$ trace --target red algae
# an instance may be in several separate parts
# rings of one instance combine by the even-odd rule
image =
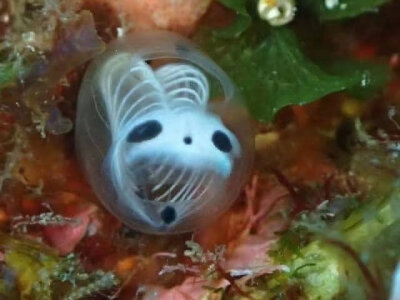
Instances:
[[[70,253],[74,250],[76,246],[84,237],[87,233],[89,225],[91,227],[90,221],[91,215],[95,212],[96,208],[95,206],[89,206],[79,211],[79,210],[75,213],[66,213],[64,209],[63,216],[71,219],[75,222],[71,224],[61,225],[50,225],[43,228],[44,237],[52,247],[56,249],[60,255],[65,255]],[[70,205],[67,209],[71,209]]]

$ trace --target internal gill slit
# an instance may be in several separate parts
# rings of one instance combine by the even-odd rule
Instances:
[[[179,105],[176,105],[173,107],[172,108],[175,113],[178,113],[183,112],[189,109],[190,110],[194,109],[193,108],[193,103],[190,103],[190,105],[185,103],[182,103],[182,104],[178,106]]]
[[[101,112],[100,114],[99,104],[93,96],[91,99],[93,105],[95,109],[97,114],[106,128],[110,130],[111,124],[112,123],[108,124],[108,123],[102,114]],[[87,130],[89,130],[87,123],[87,119],[84,120],[86,120],[85,122]],[[106,103],[107,109],[106,111],[108,111],[109,108]],[[93,86],[92,89],[92,93],[94,93],[93,90]],[[106,117],[108,117],[107,115]],[[95,142],[94,144],[96,144]]]
[[[202,104],[203,102],[201,97],[195,92],[192,89],[181,87],[179,89],[173,90],[168,92],[167,94],[170,96],[176,96],[174,95],[184,94],[188,99],[192,99],[192,98],[187,97],[189,96],[193,97],[193,99],[192,101],[199,103],[197,104]]]
[[[187,170],[188,170],[188,167],[185,167],[182,171],[181,173],[173,185],[170,186],[163,194],[159,196],[154,200],[159,201],[162,199],[167,195],[168,195],[180,184],[183,179],[185,175]]]
[[[108,99],[111,94],[111,101],[104,101],[106,102],[107,110],[108,111],[110,112],[110,115],[114,115],[115,111],[115,106],[117,105],[113,105],[114,99],[114,95],[115,94],[111,93],[111,88],[113,76],[109,76],[111,75],[105,77],[107,78],[106,82],[106,88],[105,93],[107,96]]]
[[[174,196],[174,198],[169,201],[172,203],[176,202],[180,199],[187,199],[185,198],[195,187],[195,185],[199,177],[199,172],[195,171],[190,177],[183,188],[182,188],[180,192]]]
[[[193,180],[191,184],[192,185],[190,190],[187,191],[183,197],[186,199],[190,199],[195,192],[198,188],[201,183],[201,176],[200,172],[196,172],[196,176]],[[205,176],[205,175],[206,174],[202,175]]]
[[[125,103],[130,97],[133,94],[137,91],[144,86],[146,86],[141,83],[139,83],[130,90],[122,99],[119,104],[119,109],[117,113],[119,117],[119,114],[121,109],[125,104]],[[117,98],[121,97],[120,96],[120,90],[119,92],[120,86],[119,88],[116,92],[114,97]],[[122,79],[119,84],[120,85],[122,85]],[[132,75],[128,73],[127,75]]]
[[[152,188],[152,192],[154,192],[160,189],[168,180],[176,170],[178,168],[171,168],[160,182],[161,183],[159,183]]]
[[[141,81],[143,80],[143,76],[140,77],[139,74],[146,76],[151,77],[155,79],[156,77],[153,70],[145,63],[141,61],[135,63],[137,64],[131,68],[130,69],[130,73],[136,80]],[[156,87],[157,88],[162,91],[162,87],[157,80],[151,80]]]
[[[183,82],[185,86],[190,86],[190,83],[194,84],[199,87],[200,87],[203,93],[207,95],[208,91],[206,88],[208,85],[208,83],[206,79],[202,73],[200,72],[192,73],[194,72],[181,72],[183,76],[179,76],[181,75],[176,73],[171,75],[166,78],[164,77],[163,79],[164,87],[171,87],[171,85],[175,85],[178,86],[182,84]]]
[[[157,178],[162,171],[166,168],[166,163],[168,159],[168,157],[165,157],[162,161],[159,167],[156,170],[155,169],[153,174],[151,174],[149,178],[152,179]]]
[[[146,106],[141,109],[140,109],[132,115],[130,115],[135,106],[136,106],[137,102],[124,113],[125,115],[121,118],[120,123],[122,125],[123,125],[127,122],[133,119],[147,110],[156,106],[161,106],[161,104],[157,102],[152,103],[147,106]]]
[[[132,62],[133,66],[128,70],[132,73],[136,73],[137,69],[138,70],[142,71],[142,73],[147,73],[153,75],[154,75],[154,69],[145,61],[143,61],[143,58],[138,58],[138,57]]]
[[[122,111],[124,107],[126,101],[136,92],[140,91],[140,89],[144,88],[148,85],[141,83],[130,90],[124,97],[121,101],[116,116],[115,114],[116,119],[119,119]],[[137,105],[143,101],[148,97],[152,95],[160,96],[160,91],[158,90],[154,90],[154,89],[149,92],[145,92],[143,96],[142,96],[137,100],[135,100],[134,104],[129,108],[128,112],[126,112],[125,111],[125,115],[129,115],[127,113],[133,110]],[[154,87],[150,84],[149,83],[151,89],[152,88]]]
[[[176,105],[178,101],[180,104],[181,105],[186,104],[192,106],[196,104],[198,104],[198,103],[191,100],[187,98],[182,97],[178,98],[173,98],[173,99]]]
[[[199,183],[197,187],[190,195],[190,200],[199,190],[200,189],[204,187],[204,183],[209,176],[211,179],[211,175],[209,174],[204,174],[203,177]]]
[[[118,110],[114,115],[115,119],[118,119],[120,116],[122,110],[124,106],[126,101],[136,92],[142,87],[141,85],[137,85],[128,92],[122,99],[119,104],[119,106]],[[132,106],[130,107],[131,109],[139,102],[137,99]],[[145,95],[147,95],[146,93]],[[117,96],[119,96],[118,94]]]
[[[203,197],[203,196],[210,188],[212,180],[212,176],[210,175],[209,174],[209,179],[202,192],[195,198],[192,200],[195,202],[202,197]]]
[[[204,88],[207,84],[207,83],[196,77],[188,76],[189,77],[184,77],[178,78],[174,80],[169,81],[164,83],[164,87],[167,88],[171,88],[171,86],[183,87],[194,86],[199,87],[203,90],[200,90],[205,94],[207,94],[207,92],[205,88]]]
[[[189,208],[191,208],[193,213],[193,211],[195,211],[199,210],[206,202],[207,201],[200,201],[199,204],[198,204],[194,206],[190,206],[190,204],[195,203],[209,190],[210,185],[212,181],[213,176],[211,174],[207,174],[204,178],[204,181],[206,181],[207,176],[208,178],[207,184],[206,184],[204,189],[201,191],[199,195],[192,199],[192,198],[197,192],[197,190],[188,197],[189,200],[190,198],[190,202],[185,203],[185,204],[182,208],[182,215],[186,213]],[[203,187],[204,186],[203,184],[199,184],[199,187]]]
[[[120,91],[123,84],[126,80],[129,75],[131,75],[130,73],[126,73],[121,77],[113,94],[113,103],[116,104],[116,99],[120,98],[119,97]]]
[[[133,119],[137,118],[142,115],[146,113],[147,111],[151,111],[154,107],[158,107],[165,108],[161,103],[155,102],[145,107],[140,110],[139,110],[134,114],[130,117]],[[124,119],[126,119],[125,117]]]
[[[179,76],[186,75],[187,71],[186,66],[182,64],[178,64],[178,65],[171,66],[171,64],[168,68],[164,68],[156,70],[156,72],[157,76],[161,76],[164,81],[169,80],[171,80],[171,76],[173,78],[175,78]],[[182,66],[186,67],[184,68],[186,69],[182,70]],[[178,68],[178,72],[177,70]]]
[[[197,185],[191,192],[186,199],[189,199],[189,201],[185,202],[186,203],[182,206],[185,207],[191,203],[193,202],[192,197],[200,190],[203,185],[204,181],[206,180],[207,176],[210,176],[207,174],[203,174]],[[182,214],[184,211],[183,209]]]
[[[162,75],[163,79],[165,79],[165,81],[171,81],[175,78],[182,77],[186,77],[189,75],[187,74],[192,75],[200,77],[204,77],[203,73],[201,72],[197,69],[193,67],[189,67],[188,65],[182,64],[177,64],[179,65],[170,66],[169,68],[165,68],[161,70],[157,70],[157,75]]]
[[[113,171],[111,174],[114,174],[115,180],[114,180],[119,189],[124,189],[125,187],[124,181],[122,175],[121,164],[121,160],[119,151],[113,151],[113,155],[111,157],[111,164]]]
[[[189,76],[193,74],[185,72],[183,75],[184,76],[178,76],[178,74],[173,74],[169,77],[171,77],[170,79],[162,81],[164,82],[164,88],[165,86],[169,87],[172,85],[182,86],[182,82],[184,84],[186,84],[193,79],[194,82],[200,82],[200,86],[202,84],[201,80],[194,76]],[[174,77],[172,77],[172,75],[174,75]]]
[[[192,184],[192,182],[194,179],[195,173],[197,172],[191,172],[193,173],[189,176],[189,180],[188,178],[185,183],[181,188],[178,193],[177,192],[171,200],[170,198],[170,202],[172,203],[176,202],[181,199],[183,199],[183,197],[181,197],[187,190],[191,188]]]

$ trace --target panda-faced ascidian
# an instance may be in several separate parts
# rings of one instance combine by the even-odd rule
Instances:
[[[225,73],[189,41],[173,33],[156,31],[133,35],[111,43],[105,52],[92,63],[84,78],[79,96],[76,126],[76,147],[81,166],[96,195],[109,210],[126,225],[136,230],[156,234],[177,233],[191,231],[209,222],[220,214],[236,199],[248,176],[253,158],[253,136],[247,112],[241,104],[237,90]]]

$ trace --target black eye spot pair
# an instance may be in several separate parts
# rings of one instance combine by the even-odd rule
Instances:
[[[126,140],[131,143],[137,143],[149,140],[154,138],[159,135],[162,131],[162,126],[159,121],[153,120],[149,120],[135,127],[129,134]],[[213,133],[212,137],[212,141],[216,148],[223,152],[227,153],[232,150],[232,145],[230,140],[228,136],[223,132],[218,130]],[[192,144],[192,138],[189,136],[183,138],[184,143],[188,145]]]

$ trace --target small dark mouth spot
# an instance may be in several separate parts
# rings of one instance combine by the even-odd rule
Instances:
[[[192,138],[188,136],[183,139],[183,140],[185,144],[190,145],[192,142]]]
[[[161,219],[165,222],[163,223],[169,224],[175,221],[176,217],[176,211],[173,207],[169,206],[166,206],[161,212]]]

